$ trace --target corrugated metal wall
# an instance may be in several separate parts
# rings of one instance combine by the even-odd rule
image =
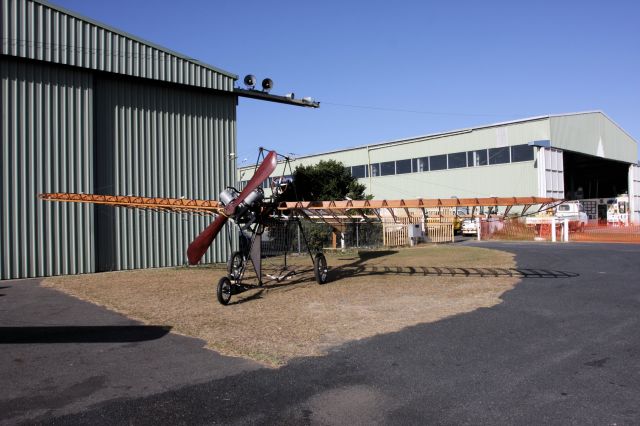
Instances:
[[[564,178],[564,160],[563,151],[558,149],[541,147],[537,149],[537,165],[538,187],[537,195],[541,197],[549,197],[562,199],[565,197]]]
[[[108,27],[53,5],[39,1],[29,0],[1,0],[0,19],[2,42],[0,53],[8,55],[145,78],[218,90],[232,91],[235,75],[198,62],[183,56]]]
[[[0,133],[2,137],[0,190],[1,194],[0,219],[0,277],[4,279],[89,272],[93,271],[93,209],[87,205],[47,203],[37,200],[37,193],[54,191],[89,192],[93,189],[93,123],[93,91],[92,75],[79,69],[65,68],[12,59],[5,56],[0,58],[2,113]]]
[[[85,205],[43,202],[36,198],[42,192],[92,192],[110,194],[215,199],[224,187],[235,184],[236,168],[230,154],[236,147],[236,98],[141,80],[115,80],[105,75],[98,77],[77,69],[5,57],[0,57],[2,116],[0,132],[2,139],[0,185],[1,206],[0,211],[0,278],[5,279],[83,273],[95,271],[183,265],[188,244],[210,222],[210,218]],[[223,234],[204,258],[205,262],[223,262],[228,257],[228,241]]]
[[[186,88],[162,86],[148,82],[133,82],[104,77],[96,80],[97,145],[96,150],[96,192],[108,194],[217,199],[220,191],[235,182],[236,170],[235,162],[229,155],[235,148],[235,124],[236,98],[211,94]],[[198,216],[191,217],[126,209],[112,209],[104,207],[97,210],[96,220],[98,236],[97,256],[98,270],[124,269],[183,265],[186,261],[186,249],[190,241],[212,220]],[[213,249],[208,252],[205,261],[226,261],[228,254],[226,238],[218,238]]]
[[[630,215],[631,219],[634,224],[640,224],[640,167],[636,164],[630,166],[629,171],[629,183],[628,194],[630,198]]]

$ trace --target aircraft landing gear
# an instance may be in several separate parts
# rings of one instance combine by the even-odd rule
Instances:
[[[327,262],[325,257],[322,253],[318,253],[314,258],[314,270],[315,278],[318,284],[323,284],[327,282],[328,273]]]

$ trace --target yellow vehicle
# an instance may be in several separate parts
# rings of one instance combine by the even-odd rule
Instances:
[[[460,217],[456,215],[454,218],[453,223],[453,228],[454,234],[460,234],[460,233],[462,229],[462,223],[463,219]]]

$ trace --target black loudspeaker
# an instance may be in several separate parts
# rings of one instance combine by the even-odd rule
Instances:
[[[263,91],[267,92],[271,91],[270,90],[273,86],[273,82],[270,78],[266,78],[262,81],[262,85]]]
[[[256,83],[256,77],[253,75],[249,74],[244,77],[244,83],[247,87],[252,88],[254,88]]]

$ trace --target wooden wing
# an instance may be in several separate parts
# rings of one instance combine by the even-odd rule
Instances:
[[[50,201],[84,203],[88,203],[121,207],[185,213],[193,213],[209,215],[217,214],[225,209],[220,202],[213,200],[204,200],[176,198],[155,198],[132,196],[103,195],[91,194],[65,193],[44,193],[39,195],[39,198]]]
[[[540,197],[487,197],[485,198],[468,198],[428,199],[424,198],[391,200],[363,200],[282,202],[277,208],[282,211],[293,211],[312,221],[321,222],[333,225],[363,220],[368,221],[378,221],[401,222],[403,218],[421,216],[426,220],[430,216],[443,215],[445,210],[450,212],[460,208],[472,209],[467,213],[471,216],[475,215],[475,210],[480,207],[491,207],[500,210],[501,214],[506,216],[514,206],[521,206],[519,214],[524,215],[532,206],[537,206],[537,211],[546,210],[564,201],[559,199]]]

